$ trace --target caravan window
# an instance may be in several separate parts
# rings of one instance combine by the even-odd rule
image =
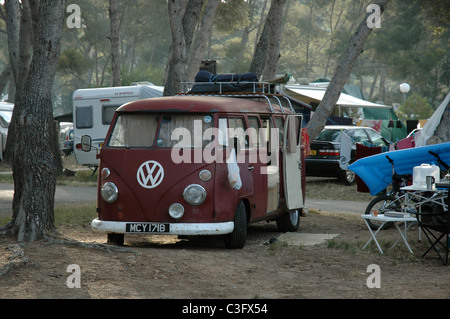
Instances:
[[[92,106],[84,106],[80,107],[76,107],[76,127],[80,129],[85,128],[92,128],[93,126],[93,110]]]
[[[116,110],[120,105],[103,105],[102,108],[102,124],[106,125],[110,125],[112,122],[112,120]]]

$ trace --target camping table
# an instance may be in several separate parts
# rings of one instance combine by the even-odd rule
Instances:
[[[406,198],[405,207],[409,206],[410,204],[415,205],[419,205],[419,212],[421,212],[421,205],[428,203],[433,203],[444,206],[443,207],[445,211],[447,205],[445,202],[450,196],[449,192],[444,188],[449,188],[450,183],[436,183],[437,187],[433,189],[429,189],[425,187],[418,187],[413,185],[400,188],[406,191]]]
[[[392,246],[391,248],[395,246],[400,239],[404,239],[402,240],[410,252],[410,253],[414,253],[413,252],[409,245],[407,241],[407,232],[411,226],[413,222],[417,222],[417,219],[414,217],[395,217],[385,216],[384,214],[380,214],[377,216],[366,214],[360,215],[364,220],[372,236],[362,249],[363,251],[373,239],[374,240],[379,250],[382,254],[384,253],[379,244],[376,237],[379,232],[387,222],[393,222],[398,231],[400,236],[397,240]],[[374,233],[372,230],[368,222],[368,220],[378,221],[382,223],[378,229]],[[398,223],[402,222],[404,223],[404,231],[399,227]]]
[[[400,189],[406,191],[405,196],[405,203],[404,207],[405,211],[418,207],[418,218],[421,218],[423,204],[432,203],[442,206],[445,211],[447,208],[446,199],[450,203],[450,195],[449,191],[444,188],[449,188],[449,183],[436,183],[437,188],[433,189],[429,189],[425,187],[420,187],[413,185],[403,187]],[[419,242],[421,239],[420,227],[419,229]]]

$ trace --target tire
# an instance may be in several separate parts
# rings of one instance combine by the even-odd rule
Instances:
[[[110,233],[112,234],[107,234],[107,243],[113,245],[122,246],[124,243],[124,234]]]
[[[282,232],[294,232],[298,231],[300,223],[301,208],[296,210],[292,211],[287,211],[281,216],[276,219],[277,226],[279,231]]]
[[[339,182],[345,185],[350,186],[354,184],[356,179],[356,176],[354,172],[350,170],[340,170],[338,174],[338,178]]]
[[[240,201],[236,209],[234,219],[234,228],[232,233],[224,235],[224,239],[226,248],[231,249],[241,249],[245,246],[247,234],[247,218],[245,205],[243,201]]]
[[[366,209],[365,214],[369,215],[373,214],[374,210],[378,212],[378,214],[382,214],[386,211],[395,211],[402,212],[402,198],[398,198],[388,195],[379,195],[369,203]],[[378,223],[371,220],[367,220],[368,223],[372,230],[376,230],[380,227],[381,223]],[[393,222],[387,222],[383,227],[383,229],[389,229],[393,224]]]

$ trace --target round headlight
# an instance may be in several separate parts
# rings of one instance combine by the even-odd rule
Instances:
[[[177,219],[181,219],[184,215],[184,208],[181,204],[177,203],[173,203],[169,208],[169,214],[172,218]]]
[[[206,198],[206,191],[201,185],[193,184],[191,185],[190,185],[184,190],[183,195],[184,200],[189,204],[195,206],[201,205],[205,200]]]
[[[103,179],[107,179],[110,175],[111,173],[109,169],[107,168],[103,168],[101,171],[101,178]]]
[[[101,189],[101,195],[104,201],[110,204],[115,202],[117,200],[118,196],[118,190],[117,186],[113,183],[112,182],[108,182],[104,184]]]

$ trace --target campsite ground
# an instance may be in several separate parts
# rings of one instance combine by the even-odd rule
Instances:
[[[119,248],[96,244],[105,244],[105,236],[92,233],[88,225],[58,227],[59,239],[67,239],[66,242],[38,242],[21,244],[6,238],[0,238],[0,298],[87,298],[218,299],[239,298],[254,299],[353,298],[447,298],[450,294],[450,272],[432,254],[423,260],[420,256],[426,247],[424,242],[419,242],[417,227],[407,234],[415,254],[410,255],[401,243],[389,250],[397,234],[394,228],[382,232],[380,240],[387,252],[382,256],[372,244],[365,252],[360,249],[370,236],[359,215],[311,211],[306,217],[302,217],[299,233],[338,234],[337,238],[315,246],[290,245],[282,241],[268,243],[271,239],[279,236],[275,223],[263,223],[250,226],[247,244],[243,250],[225,250],[221,238],[201,238],[179,239],[174,236],[127,236],[124,248]],[[367,283],[374,283],[367,267],[374,264],[380,267],[381,288],[369,288]],[[335,189],[344,187],[332,182],[308,182],[310,189],[318,188],[329,194]],[[70,265],[79,265],[81,288],[69,288],[67,283],[74,283]],[[350,195],[355,190],[351,187],[343,189]]]

